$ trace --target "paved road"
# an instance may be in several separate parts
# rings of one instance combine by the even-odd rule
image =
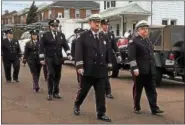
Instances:
[[[8,123],[10,124],[15,123],[19,124],[32,123],[78,123],[105,123],[96,119],[95,110],[95,103],[94,91],[92,88],[81,108],[81,116],[73,116],[73,102],[75,98],[78,87],[77,86],[75,72],[74,68],[69,66],[64,66],[63,69],[62,78],[60,86],[63,99],[59,100],[55,100],[50,102],[46,101],[47,90],[47,86],[42,75],[40,80],[41,88],[40,93],[34,93],[32,90],[32,83],[31,78],[28,67],[23,67],[22,65],[20,73],[20,83],[5,84],[4,72],[2,72],[2,123]],[[122,71],[118,79],[111,79],[113,95],[116,96],[114,100],[107,99],[107,113],[112,119],[112,123],[120,123],[129,124],[133,123],[137,124],[152,123],[184,123],[184,84],[180,83],[176,83],[166,80],[164,82],[162,86],[158,90],[158,98],[160,106],[166,113],[162,116],[154,116],[150,114],[148,103],[146,99],[145,93],[143,92],[142,102],[142,106],[143,114],[139,115],[133,113],[132,88],[132,83],[131,78],[129,73],[125,71]]]

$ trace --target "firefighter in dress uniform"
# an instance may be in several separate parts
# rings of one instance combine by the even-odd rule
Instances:
[[[48,76],[47,80],[48,86],[48,95],[47,99],[50,101],[54,98],[60,99],[61,97],[59,93],[59,81],[60,83],[62,65],[63,61],[62,49],[63,47],[68,56],[68,59],[72,60],[72,55],[71,57],[70,49],[67,43],[67,41],[64,34],[60,32],[57,31],[59,23],[59,20],[55,20],[50,20],[48,24],[49,24],[49,29],[51,30],[43,34],[43,37],[41,38],[40,51],[40,56],[39,54],[40,59],[40,63],[47,66]]]
[[[20,60],[22,55],[21,52],[20,46],[18,40],[14,39],[13,36],[14,38],[13,34],[13,30],[11,29],[9,29],[5,32],[7,36],[8,37],[2,40],[1,49],[1,55],[3,60],[5,75],[7,83],[9,83],[12,81],[11,72],[11,68],[13,64],[13,82],[19,82],[18,75],[19,77],[20,65]]]
[[[122,60],[121,55],[117,46],[116,43],[114,34],[108,31],[109,21],[110,20],[104,19],[102,20],[101,21],[101,26],[102,30],[101,32],[107,36],[110,43],[111,43],[112,51],[113,53],[113,51],[115,52],[118,59],[118,62],[121,62]],[[112,99],[114,98],[112,94],[111,93],[111,87],[109,79],[109,76],[106,81],[105,89],[106,97]],[[116,61],[115,59],[114,61]]]
[[[38,38],[38,35],[39,31],[37,30],[34,30],[30,31],[31,36],[31,40],[30,41],[26,43],[25,48],[23,60],[23,62],[25,65],[27,61],[29,68],[32,75],[33,81],[33,90],[36,90],[34,91],[39,92],[40,87],[39,86],[39,81],[40,73],[42,66],[40,63],[39,54],[39,50],[40,42]]]
[[[71,52],[74,62],[75,60],[75,44],[77,40],[77,36],[81,33],[85,31],[81,28],[78,28],[74,30],[75,37],[73,41],[72,42],[71,48]],[[77,71],[76,69],[77,78],[78,86],[80,83],[80,76]]]
[[[155,64],[153,54],[153,47],[151,42],[148,36],[149,34],[149,28],[148,30],[149,25],[148,25],[147,21],[142,20],[137,23],[136,26],[137,35],[130,40],[129,39],[128,52],[128,57],[130,61],[131,71],[133,76],[134,82],[133,92],[134,104],[134,109],[135,113],[140,114],[141,112],[140,101],[143,87],[145,88],[146,94],[148,99],[152,114],[164,113],[159,108],[157,104],[157,95],[155,81],[155,72],[156,74],[155,68]]]
[[[76,115],[80,115],[80,107],[89,91],[92,86],[94,87],[95,91],[96,103],[97,119],[102,120],[107,122],[111,122],[111,119],[105,115],[106,110],[105,103],[105,83],[106,79],[108,76],[108,66],[110,69],[112,65],[111,62],[111,51],[109,43],[107,38],[104,34],[99,32],[100,23],[101,19],[99,14],[94,14],[90,17],[89,22],[89,24],[91,28],[90,30],[85,31],[78,37],[75,48],[75,54],[76,68],[78,72],[81,76],[80,87],[75,101],[74,108],[74,114]]]

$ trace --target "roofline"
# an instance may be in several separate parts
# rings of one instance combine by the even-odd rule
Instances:
[[[149,28],[163,28],[167,26],[168,25],[150,25]]]
[[[78,8],[81,9],[87,9],[96,10],[100,10],[100,8],[94,8],[88,7],[84,7],[82,8]],[[49,7],[56,8],[64,8],[65,9],[67,7],[63,6],[51,6]],[[75,10],[75,7],[71,7],[69,8],[66,9],[74,8]]]

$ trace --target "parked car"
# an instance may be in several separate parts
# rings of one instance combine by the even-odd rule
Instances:
[[[24,53],[25,46],[28,41],[30,41],[31,37],[30,33],[28,32],[30,31],[25,31],[27,32],[24,32],[21,36],[20,40],[18,40],[19,42],[22,54]]]
[[[175,77],[178,76],[182,77],[182,78],[185,83],[185,49],[184,34],[184,30],[185,26],[176,25],[174,26],[170,25],[166,26],[162,25],[163,26],[150,26],[150,36],[152,43],[153,41],[154,49],[154,56],[156,67],[157,72],[156,77],[156,84],[159,85],[161,84],[161,79],[162,81],[163,74],[167,75],[171,77]]]
[[[130,69],[130,65],[128,59],[128,48],[127,50],[128,42],[128,38],[124,37],[115,37],[117,43],[116,43],[118,47],[118,48],[120,51],[122,59],[122,62],[118,63],[117,60],[116,54],[114,52],[113,58],[112,62],[113,61],[112,76],[114,78],[118,77],[119,73],[119,70],[122,69],[126,70]]]

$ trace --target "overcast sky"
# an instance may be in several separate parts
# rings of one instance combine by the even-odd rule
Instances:
[[[33,1],[2,1],[2,13],[4,13],[6,9],[7,10],[10,12],[14,10],[19,11],[23,9],[28,7],[28,9],[31,5]],[[37,6],[38,5],[45,4],[49,4],[53,2],[50,0],[51,1],[47,0],[49,1],[37,1],[35,2]]]

